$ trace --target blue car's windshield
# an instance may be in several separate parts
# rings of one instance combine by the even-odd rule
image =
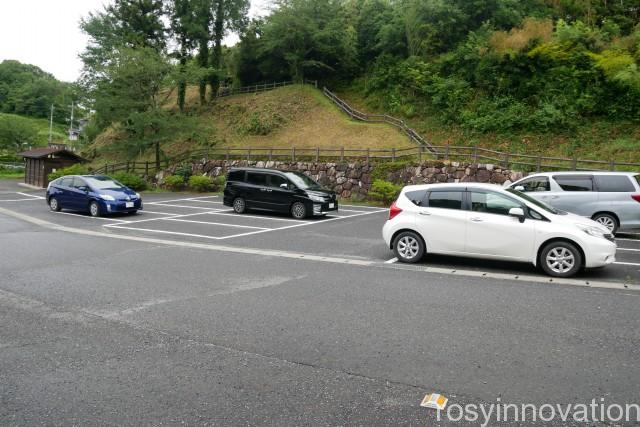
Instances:
[[[95,176],[93,177],[85,177],[85,179],[91,188],[95,190],[121,190],[125,188],[123,185],[116,181],[111,178],[103,176]]]

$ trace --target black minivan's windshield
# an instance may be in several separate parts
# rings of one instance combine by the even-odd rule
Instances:
[[[96,176],[92,177],[83,177],[88,182],[89,186],[96,190],[120,190],[124,188],[124,186],[111,178],[103,176]]]
[[[294,184],[299,188],[305,190],[311,190],[323,188],[311,178],[304,174],[299,172],[284,172],[284,175]]]
[[[529,196],[525,193],[515,190],[511,188],[506,188],[505,191],[515,195],[531,203],[544,210],[553,214],[560,215],[564,214],[564,212],[560,211],[549,205],[543,202],[533,198]]]

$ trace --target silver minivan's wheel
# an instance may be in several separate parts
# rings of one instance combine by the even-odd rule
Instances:
[[[100,216],[100,209],[98,204],[96,201],[92,201],[89,206],[89,211],[92,217],[96,217]]]
[[[244,199],[239,197],[233,200],[233,208],[236,213],[241,214],[245,212],[246,210],[246,203]]]
[[[291,213],[294,218],[299,219],[303,219],[307,216],[306,209],[305,205],[301,202],[296,202],[292,205],[291,209]]]
[[[612,234],[616,232],[618,228],[618,224],[617,220],[613,215],[605,213],[601,213],[594,216],[593,220],[603,225],[609,229]]]
[[[539,262],[541,267],[548,275],[556,277],[570,277],[576,274],[582,268],[583,262],[582,256],[576,245],[566,242],[551,242],[542,249]]]
[[[61,206],[58,201],[57,198],[53,197],[51,197],[49,201],[49,205],[51,210],[57,212],[58,212],[61,210]]]
[[[394,253],[400,262],[413,263],[420,261],[423,257],[425,253],[425,245],[423,240],[417,233],[410,231],[405,231],[398,234],[393,241],[392,245]]]

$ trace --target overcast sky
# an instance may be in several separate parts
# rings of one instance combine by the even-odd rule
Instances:
[[[35,65],[52,74],[60,80],[73,81],[78,78],[82,64],[78,57],[86,45],[88,39],[78,28],[79,20],[91,11],[102,9],[111,0],[0,0],[0,62],[8,58]],[[252,0],[251,16],[263,13],[268,0]],[[234,44],[238,39],[232,35],[226,38],[226,44]]]

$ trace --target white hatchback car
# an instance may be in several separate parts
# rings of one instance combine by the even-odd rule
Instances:
[[[616,247],[613,236],[606,227],[590,219],[561,211],[511,188],[504,189],[490,184],[462,183],[406,186],[389,210],[389,217],[383,228],[383,238],[400,262],[418,262],[427,253],[527,262],[539,266],[549,275],[559,277],[570,277],[584,268],[601,267],[615,262]]]

